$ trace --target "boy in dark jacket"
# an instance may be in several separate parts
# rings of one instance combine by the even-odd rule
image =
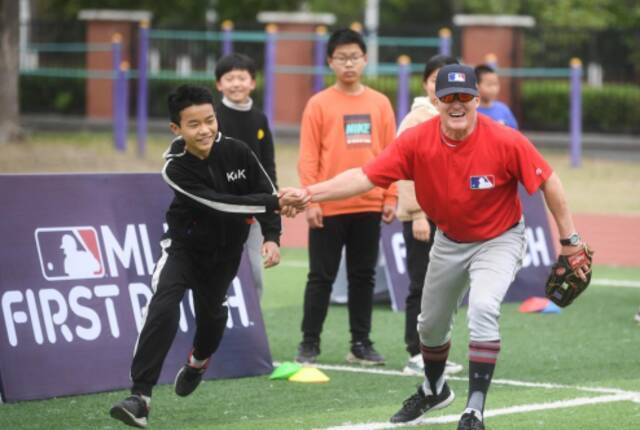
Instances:
[[[193,347],[184,366],[178,372],[175,382],[176,395],[187,396],[196,389],[209,363],[209,358],[218,348],[226,325],[228,310],[224,303],[228,287],[236,274],[249,229],[247,218],[254,214],[259,218],[276,217],[275,211],[293,214],[304,207],[289,204],[299,200],[286,190],[279,194],[255,155],[244,142],[224,136],[219,132],[210,90],[184,84],[169,96],[170,127],[176,137],[165,154],[166,162],[161,175],[176,194],[165,216],[169,227],[161,243],[162,255],[156,266],[152,279],[153,296],[148,307],[143,328],[138,339],[131,368],[132,395],[110,408],[111,416],[131,426],[146,428],[152,389],[159,377],[163,362],[176,334],[179,320],[179,305],[187,289],[193,290],[196,325]],[[277,246],[280,234],[280,218],[269,224],[271,228],[265,231],[265,236]]]

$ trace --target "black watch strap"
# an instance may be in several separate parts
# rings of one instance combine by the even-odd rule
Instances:
[[[576,233],[572,233],[568,238],[560,239],[560,244],[564,246],[576,246],[580,244],[581,243],[581,239],[579,235]]]

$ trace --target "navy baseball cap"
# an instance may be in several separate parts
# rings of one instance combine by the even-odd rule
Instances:
[[[450,94],[463,93],[469,94],[477,97],[479,94],[477,89],[476,80],[474,69],[468,66],[457,64],[451,64],[442,67],[438,72],[436,79],[436,84],[435,88],[437,97],[439,98]]]

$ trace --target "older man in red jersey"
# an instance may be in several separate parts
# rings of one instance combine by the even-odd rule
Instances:
[[[425,381],[391,419],[392,423],[414,421],[427,411],[448,406],[455,397],[445,380],[444,370],[450,347],[453,318],[464,295],[469,290],[468,325],[470,334],[469,353],[469,389],[467,405],[459,421],[458,430],[484,430],[483,416],[485,400],[500,348],[499,318],[501,305],[508,288],[521,266],[526,247],[522,206],[517,193],[518,181],[531,193],[540,189],[557,225],[562,245],[561,254],[570,255],[580,250],[581,240],[576,231],[560,180],[533,145],[520,133],[477,113],[478,93],[473,68],[461,65],[449,65],[440,69],[436,82],[437,109],[441,114],[402,133],[382,154],[362,168],[348,170],[330,180],[313,185],[300,192],[300,199],[310,198],[312,202],[340,199],[368,191],[375,186],[386,187],[400,179],[414,180],[418,203],[438,228],[432,249],[423,292],[418,328],[425,367]],[[577,274],[583,278],[589,266],[585,266]]]

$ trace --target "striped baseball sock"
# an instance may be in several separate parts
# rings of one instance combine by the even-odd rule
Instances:
[[[442,345],[435,347],[429,347],[422,344],[420,346],[421,352],[424,362],[424,368],[426,380],[423,384],[423,390],[426,395],[437,394],[441,391],[445,381],[444,372],[451,344],[450,341]]]
[[[471,409],[477,411],[481,420],[484,409],[486,397],[491,381],[500,349],[500,340],[496,341],[483,342],[471,341],[469,344],[469,394],[467,404],[467,409]]]

